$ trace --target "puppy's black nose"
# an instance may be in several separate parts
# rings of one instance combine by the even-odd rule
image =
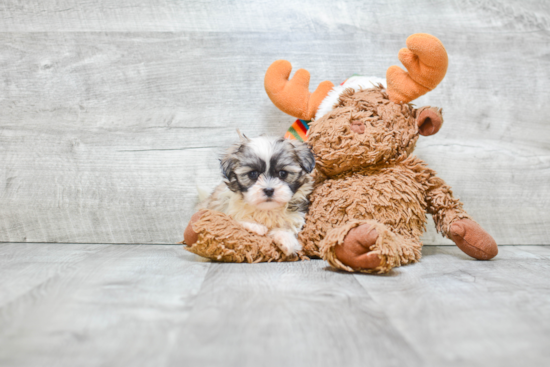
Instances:
[[[264,192],[267,197],[269,197],[273,196],[274,190],[273,188],[267,188],[262,190],[264,191]]]

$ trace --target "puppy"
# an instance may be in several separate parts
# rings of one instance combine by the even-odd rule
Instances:
[[[311,174],[315,164],[314,156],[306,144],[298,141],[262,136],[250,139],[241,135],[241,141],[230,148],[220,161],[224,180],[205,201],[199,204],[199,209],[211,209],[227,214],[237,221],[248,231],[262,235],[269,235],[286,255],[291,255],[302,249],[296,236],[305,223],[305,217],[309,204],[308,196],[313,188]]]

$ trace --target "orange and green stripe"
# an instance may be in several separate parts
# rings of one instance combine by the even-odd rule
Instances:
[[[287,131],[284,137],[287,139],[303,141],[307,141],[307,133],[309,129],[309,122],[311,121],[300,120],[302,119],[297,119]]]

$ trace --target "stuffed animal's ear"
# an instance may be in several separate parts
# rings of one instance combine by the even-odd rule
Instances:
[[[442,109],[433,107],[423,107],[417,111],[417,118],[416,120],[418,128],[420,134],[424,136],[428,136],[436,134],[440,129],[443,123]]]
[[[307,144],[299,141],[293,140],[288,140],[294,147],[295,153],[301,166],[307,173],[311,173],[313,171],[315,164],[315,158],[311,150]]]

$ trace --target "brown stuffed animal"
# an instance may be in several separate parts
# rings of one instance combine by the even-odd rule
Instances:
[[[265,81],[266,90],[273,103],[283,111],[304,120],[315,118],[310,127],[308,141],[316,157],[315,188],[310,197],[311,204],[304,228],[299,237],[304,249],[298,256],[288,258],[267,238],[250,233],[223,214],[211,211],[195,213],[183,236],[189,251],[213,260],[237,262],[290,261],[306,257],[320,257],[328,261],[333,267],[351,272],[384,273],[398,266],[418,261],[421,256],[421,236],[425,228],[427,212],[432,214],[438,231],[455,242],[462,251],[476,259],[487,260],[496,256],[498,249],[495,240],[465,213],[460,201],[452,195],[451,189],[421,160],[411,154],[420,135],[427,136],[437,133],[443,122],[440,108],[428,107],[414,108],[409,102],[435,88],[445,75],[448,61],[444,46],[437,38],[426,34],[414,34],[407,39],[407,47],[399,51],[399,58],[407,69],[408,73],[395,66],[389,68],[386,75],[387,89],[382,84],[365,86],[365,79],[352,78],[336,88],[329,82],[323,82],[314,93],[308,93],[309,73],[301,68],[289,82],[291,67],[287,61],[279,60],[272,64],[267,71]]]

